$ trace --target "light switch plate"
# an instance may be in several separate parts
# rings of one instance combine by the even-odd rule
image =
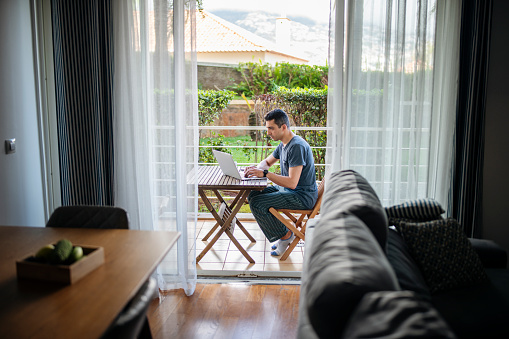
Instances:
[[[16,139],[14,138],[10,139],[5,140],[5,150],[6,154],[11,154],[16,152]]]

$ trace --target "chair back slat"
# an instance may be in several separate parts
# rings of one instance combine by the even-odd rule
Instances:
[[[318,187],[318,197],[314,207],[313,208],[313,212],[309,215],[313,217],[319,212],[324,191],[325,185],[325,178],[324,180],[323,178]]]
[[[308,220],[313,218],[319,213],[326,180],[323,178],[318,187],[318,197],[314,207],[310,210],[279,209],[276,209],[272,207],[268,211],[272,214],[297,236],[285,251],[280,259],[282,261],[286,260],[297,244],[301,240],[305,241],[305,236],[307,221]],[[293,213],[301,215],[297,218],[291,214]],[[284,214],[290,219],[285,219],[280,213]],[[307,220],[304,220],[306,216],[307,216]]]

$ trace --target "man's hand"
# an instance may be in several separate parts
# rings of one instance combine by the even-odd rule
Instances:
[[[263,177],[263,170],[259,169],[255,166],[248,166],[250,167],[246,167],[244,171],[246,177]]]

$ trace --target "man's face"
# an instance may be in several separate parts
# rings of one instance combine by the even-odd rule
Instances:
[[[283,128],[287,125],[282,125],[280,129],[277,125],[274,120],[268,120],[267,122],[266,120],[267,133],[273,140],[277,141],[282,140],[284,131]]]

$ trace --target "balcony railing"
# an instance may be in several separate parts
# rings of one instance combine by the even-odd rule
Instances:
[[[386,163],[380,164],[374,163],[364,156],[350,157],[350,163],[349,168],[358,171],[366,176],[377,192],[380,192],[379,197],[384,205],[389,205],[396,195],[401,200],[409,199],[403,193],[399,193],[394,190],[404,192],[408,181],[401,179],[397,188],[393,181],[393,175],[394,171],[401,173],[405,172],[408,165],[404,163]],[[404,135],[418,132],[412,128],[399,128],[392,131],[376,127],[354,127],[350,129],[349,138],[353,139],[357,133],[381,133],[379,132],[399,133],[401,138]],[[246,131],[246,133],[253,131],[266,131],[266,127],[262,126],[200,126],[198,130],[203,131],[214,130],[212,131],[229,130]],[[353,146],[349,148],[349,153],[361,153],[366,154],[369,152],[375,153],[382,150],[381,146],[373,146]],[[269,149],[273,149],[277,146],[257,145],[221,145],[220,148],[241,149],[246,148],[264,150]],[[163,168],[167,168],[173,165],[169,162],[161,161],[155,163],[160,164],[161,168],[156,179],[163,187],[165,182],[171,182],[172,180],[165,177]],[[295,132],[300,131],[331,131],[332,127],[298,127],[292,126],[291,130]],[[417,189],[420,195],[424,194],[427,188],[427,176],[417,178],[418,185]],[[420,174],[427,173],[427,162],[424,162],[417,167]],[[429,157],[429,148],[427,144],[418,150],[426,157]],[[161,201],[167,201],[169,195],[161,188],[159,199]],[[429,138],[430,128],[423,128],[418,131],[426,138]],[[411,152],[411,147],[400,147],[397,152]],[[329,149],[325,146],[317,146],[310,143],[311,149]],[[326,162],[321,164],[315,163],[316,168],[329,166]],[[159,149],[172,148],[171,146],[155,145]],[[208,145],[200,145],[199,148],[213,148],[216,146]],[[246,162],[238,162],[238,165],[245,166],[253,164]],[[217,162],[207,163],[200,163],[198,165],[217,165]],[[162,126],[157,126],[156,129],[168,129],[168,127]]]

